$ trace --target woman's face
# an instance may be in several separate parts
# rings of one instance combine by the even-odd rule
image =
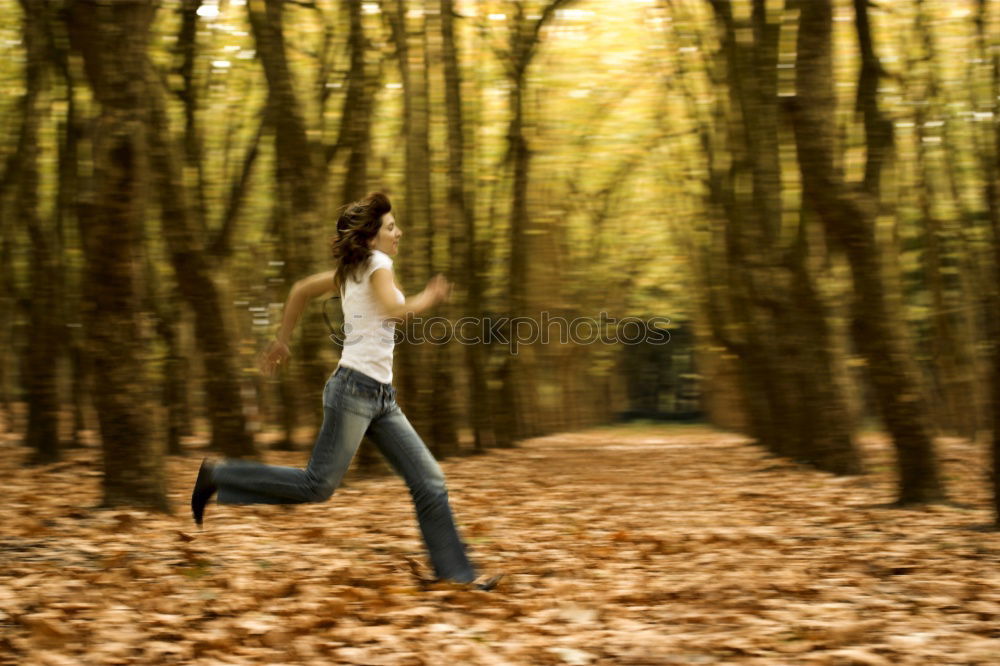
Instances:
[[[369,243],[372,250],[379,250],[391,256],[395,256],[398,251],[398,243],[402,233],[393,216],[392,213],[387,213],[382,218],[380,230],[377,234]]]

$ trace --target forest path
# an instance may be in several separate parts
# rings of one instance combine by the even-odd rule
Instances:
[[[483,574],[506,573],[500,589],[491,593],[419,586],[405,561],[424,554],[406,489],[397,478],[351,477],[328,504],[287,507],[208,507],[204,532],[191,523],[186,502],[198,463],[197,456],[169,459],[170,493],[178,515],[167,517],[134,510],[95,511],[100,473],[95,450],[70,451],[67,461],[24,474],[18,465],[25,451],[12,443],[0,444],[7,499],[0,508],[0,663],[130,663],[572,664],[797,663],[850,664],[1000,664],[1000,535],[966,529],[990,520],[983,447],[952,439],[938,441],[952,498],[965,505],[903,511],[876,508],[894,498],[888,444],[876,434],[861,438],[871,475],[841,479],[768,456],[741,437],[698,426],[631,426],[601,428],[529,440],[517,448],[443,461],[457,520]],[[270,452],[268,462],[303,465],[306,452]]]

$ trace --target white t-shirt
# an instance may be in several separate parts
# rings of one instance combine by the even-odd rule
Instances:
[[[392,272],[393,261],[385,252],[374,250],[366,265],[357,272],[360,282],[347,275],[342,293],[342,306],[344,318],[344,344],[339,364],[361,372],[383,383],[391,384],[395,323],[388,321],[376,299],[370,278],[375,270],[385,268]],[[394,286],[397,303],[402,304],[405,300],[404,294]]]

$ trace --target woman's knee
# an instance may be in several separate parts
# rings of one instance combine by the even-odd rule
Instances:
[[[438,473],[429,475],[412,481],[409,485],[410,490],[415,500],[422,501],[447,501],[448,493],[447,485],[442,474]]]
[[[336,485],[332,483],[324,481],[316,481],[310,484],[308,495],[308,502],[319,503],[327,501],[332,497],[336,489]]]

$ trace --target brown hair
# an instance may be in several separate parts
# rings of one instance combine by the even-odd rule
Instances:
[[[353,276],[359,267],[364,266],[373,254],[367,243],[376,236],[381,228],[383,216],[391,211],[391,204],[387,196],[380,192],[372,192],[359,200],[345,205],[341,210],[337,223],[337,231],[330,244],[332,256],[336,264],[336,283],[340,286],[342,294],[347,276]]]

